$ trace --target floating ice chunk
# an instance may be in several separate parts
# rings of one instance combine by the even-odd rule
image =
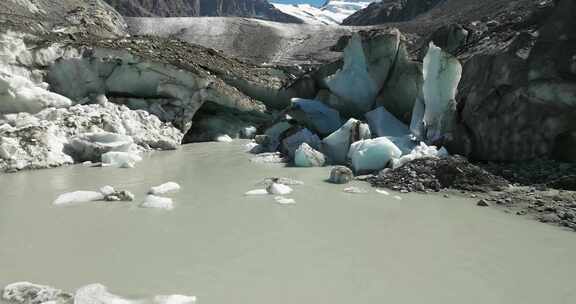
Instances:
[[[68,205],[78,204],[95,201],[100,201],[104,199],[104,195],[100,192],[90,191],[74,191],[76,192],[71,192],[60,195],[52,204],[57,206]]]
[[[144,208],[152,208],[170,210],[174,209],[173,199],[169,198],[152,195],[147,195],[144,201],[140,206]]]
[[[222,142],[226,143],[233,142],[233,139],[228,135],[221,135],[216,138],[217,143],[218,142]]]
[[[339,112],[336,110],[331,108],[319,101],[315,100],[311,100],[296,98],[292,98],[292,107],[290,110],[291,115],[294,119],[321,135],[325,136],[330,134],[337,130],[342,124]]]
[[[148,194],[156,195],[160,195],[164,194],[177,192],[181,189],[180,185],[174,182],[168,182],[155,187],[153,187],[149,190]]]
[[[256,190],[252,190],[245,193],[246,196],[265,195],[267,195],[269,194],[267,190],[265,189],[254,189]]]
[[[316,150],[311,147],[306,143],[302,143],[300,147],[296,150],[295,154],[294,161],[295,166],[300,167],[321,167],[325,165],[326,160],[324,155],[320,152]]]
[[[462,67],[459,61],[453,56],[443,51],[431,42],[423,63],[423,70],[424,80],[423,89],[425,108],[423,120],[426,128],[426,139],[429,143],[440,139],[452,130],[452,125],[455,119],[456,107],[455,97],[457,92],[457,88],[462,74]]]
[[[353,168],[357,172],[364,172],[380,170],[385,168],[393,158],[399,158],[402,154],[401,150],[391,141],[383,136],[379,138],[365,140],[354,143],[350,148],[349,155]]]
[[[369,192],[365,189],[364,189],[357,187],[348,187],[343,190],[344,192],[354,194],[364,194]]]
[[[307,129],[303,129],[285,138],[282,142],[282,149],[281,151],[285,153],[291,159],[293,159],[295,155],[295,151],[304,143],[308,144],[310,146],[315,149],[320,149],[321,141],[319,137],[311,132]]]
[[[135,301],[128,300],[113,294],[109,293],[107,289],[104,285],[100,284],[92,284],[81,287],[77,290],[74,295],[74,304],[136,304]]]
[[[287,161],[285,160],[279,152],[273,152],[271,153],[262,153],[250,159],[251,162],[260,163],[283,163]]]
[[[407,163],[417,159],[426,158],[432,158],[445,157],[449,155],[447,150],[444,147],[439,150],[434,146],[429,146],[422,142],[417,146],[408,154],[401,157],[397,159],[392,159],[392,168],[395,169],[400,167]]]
[[[285,195],[289,194],[293,192],[293,189],[290,187],[286,185],[277,183],[273,183],[266,188],[268,189],[266,189],[269,194],[280,195]]]
[[[383,107],[378,108],[365,114],[366,119],[371,131],[372,135],[378,137],[401,137],[410,134],[410,130],[404,123],[397,119],[394,115],[389,112]]]
[[[162,295],[154,297],[153,303],[158,304],[192,304],[196,303],[197,299],[195,296],[177,295]]]
[[[27,304],[39,304],[61,300],[68,300],[71,296],[58,289],[53,288],[53,287],[35,284],[28,282],[18,282],[7,285],[3,288],[2,298],[10,303]]]
[[[351,118],[340,128],[338,130],[327,137],[322,142],[323,150],[332,163],[337,164],[344,164],[351,144],[359,140],[372,138],[367,124],[364,124],[355,119]]]
[[[121,168],[133,168],[137,162],[143,161],[141,157],[136,153],[132,152],[109,152],[102,155],[102,160],[103,166],[107,166]]]
[[[387,195],[387,196],[391,194],[387,191],[379,189],[376,189],[376,192],[380,194]]]
[[[364,52],[360,35],[355,32],[344,50],[344,64],[341,70],[339,70],[333,75],[326,78],[326,83],[332,93],[338,97],[339,102],[335,103],[331,102],[332,106],[341,113],[352,114],[362,114],[371,110],[379,89],[372,78],[368,71],[367,60]]]
[[[295,204],[296,202],[295,200],[290,198],[286,198],[282,196],[279,196],[275,197],[275,200],[278,204],[283,205],[288,205]]]
[[[276,183],[290,186],[297,185],[304,185],[304,182],[290,178],[284,177],[268,177],[270,178],[265,178],[265,179],[258,183],[258,185],[267,185],[272,183]]]
[[[401,197],[397,195],[393,196],[393,198],[398,200],[402,200],[402,197]]]

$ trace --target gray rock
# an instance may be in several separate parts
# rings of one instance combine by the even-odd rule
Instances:
[[[348,168],[343,166],[337,166],[332,169],[330,173],[330,176],[328,181],[331,183],[338,184],[346,184],[353,180],[354,179],[354,175],[351,169]]]
[[[60,303],[71,302],[72,297],[73,296],[60,290],[49,286],[40,285],[27,282],[16,282],[18,283],[13,283],[6,286],[3,291],[2,298],[8,302],[20,304],[40,304],[53,301],[56,303]]]
[[[483,199],[481,201],[480,199],[477,203],[477,206],[486,207],[490,206],[489,202],[487,200]]]

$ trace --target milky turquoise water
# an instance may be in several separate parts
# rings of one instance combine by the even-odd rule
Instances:
[[[378,193],[350,194],[341,191],[346,187],[324,183],[330,169],[301,169],[251,163],[241,144],[208,143],[185,146],[181,151],[154,153],[133,169],[87,168],[79,166],[6,175],[0,175],[0,285],[23,280],[55,286],[70,291],[90,283],[103,283],[114,293],[128,297],[145,297],[157,294],[188,294],[197,296],[200,303],[292,304],[297,303],[365,304],[382,303],[493,303],[576,303],[576,234],[488,208],[475,207],[474,201],[458,198],[447,199],[430,195],[402,195],[402,201]],[[60,193],[78,190],[92,190],[107,184],[134,192],[138,198],[135,203],[96,203],[71,207],[54,207],[50,204]],[[296,205],[282,206],[274,203],[273,197],[245,197],[242,193],[255,188],[257,182],[268,176],[286,176],[304,181],[305,185],[295,187]],[[136,207],[150,187],[168,181],[179,182],[184,190],[174,196],[176,207],[173,211],[148,210]]]

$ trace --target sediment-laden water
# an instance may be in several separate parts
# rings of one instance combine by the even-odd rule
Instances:
[[[146,297],[151,295],[176,293],[196,295],[201,303],[219,304],[240,303],[331,303],[362,304],[385,303],[523,303],[576,303],[575,273],[576,234],[487,208],[476,207],[474,201],[460,198],[444,198],[432,195],[402,195],[402,201],[373,191],[363,184],[355,184],[370,190],[368,194],[343,193],[344,186],[324,183],[330,168],[301,169],[251,163],[240,142],[230,144],[214,143],[188,145],[178,151],[152,154],[132,169],[88,168],[80,166],[0,175],[0,285],[23,280],[50,285],[71,291],[83,285],[98,282],[107,285],[113,293],[128,297]],[[60,193],[78,190],[95,190],[105,185],[132,191],[138,197],[134,203],[91,203],[70,207],[55,207],[50,204]],[[275,203],[273,196],[247,197],[242,195],[262,179],[271,176],[284,176],[304,181],[305,185],[293,187],[296,204],[285,206]],[[173,196],[177,207],[171,211],[142,209],[137,207],[150,187],[168,181],[178,182],[184,189]]]

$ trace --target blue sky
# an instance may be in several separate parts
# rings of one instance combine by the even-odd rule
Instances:
[[[325,1],[326,0],[269,0],[269,2],[280,3],[295,4],[302,3],[306,3],[318,6],[322,5]]]

